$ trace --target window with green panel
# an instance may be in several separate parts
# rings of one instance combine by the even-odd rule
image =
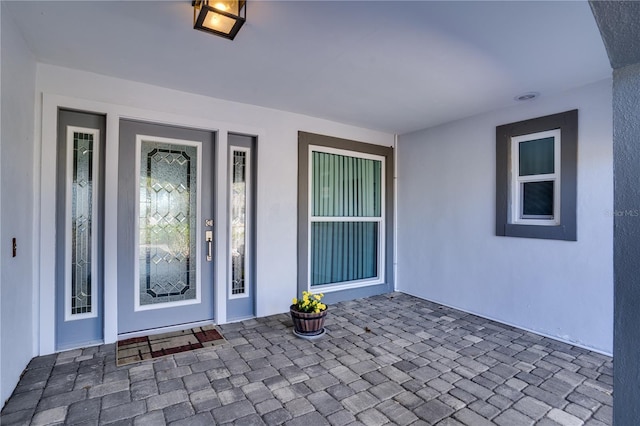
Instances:
[[[309,271],[311,288],[350,283],[360,283],[365,284],[378,281],[381,277],[381,271],[384,236],[380,234],[384,226],[384,157],[377,156],[323,147],[312,147],[310,154],[310,165],[309,169],[310,189],[309,247],[310,259]]]

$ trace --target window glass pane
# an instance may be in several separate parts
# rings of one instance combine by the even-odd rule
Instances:
[[[196,299],[196,254],[197,170],[197,147],[185,145],[173,145],[144,141],[141,144],[140,167],[140,216],[139,220],[140,238],[140,275],[139,279],[140,305],[146,305]]]
[[[378,223],[374,222],[313,222],[311,229],[311,286],[372,278],[376,277],[378,273],[377,261],[378,257]]]
[[[523,217],[532,216],[538,216],[553,217],[554,182],[555,181],[543,181],[541,182],[533,182],[523,183],[522,190],[522,211]]]
[[[554,137],[532,140],[519,143],[519,176],[525,176],[543,174],[549,174],[554,173]]]
[[[346,217],[381,217],[381,161],[319,152],[314,152],[312,159],[312,212],[313,216]]]
[[[71,280],[71,314],[92,313],[92,293],[91,276],[93,256],[91,251],[93,238],[93,187],[94,183],[93,174],[93,150],[94,134],[74,132],[73,151],[72,213],[71,245],[72,249]]]
[[[231,291],[232,295],[245,294],[246,290],[245,285],[245,264],[246,232],[247,182],[246,177],[247,153],[243,151],[233,151],[232,177],[231,200],[231,264],[232,286]]]

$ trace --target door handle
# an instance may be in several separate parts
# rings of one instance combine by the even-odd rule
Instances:
[[[207,243],[207,253],[206,260],[210,262],[211,260],[212,262],[212,243],[213,231],[209,230],[205,231],[205,240]]]

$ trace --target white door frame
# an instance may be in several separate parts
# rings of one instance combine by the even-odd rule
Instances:
[[[105,180],[105,203],[104,222],[105,226],[104,249],[104,344],[117,342],[117,233],[108,231],[117,229],[117,184],[118,168],[118,140],[120,119],[124,118],[200,129],[217,132],[215,159],[215,209],[214,238],[218,266],[214,272],[214,314],[216,323],[221,324],[227,321],[226,309],[228,270],[225,266],[228,262],[228,222],[227,201],[228,169],[228,133],[240,133],[257,136],[260,140],[265,133],[262,129],[235,123],[222,122],[204,118],[155,111],[46,93],[42,93],[41,117],[36,111],[36,123],[42,122],[42,126],[36,125],[35,139],[40,141],[39,163],[35,165],[35,181],[40,183],[39,196],[36,200],[36,216],[39,220],[40,232],[36,232],[34,242],[39,258],[35,273],[38,286],[34,298],[39,304],[39,309],[34,310],[36,350],[35,356],[55,353],[55,243],[56,239],[55,220],[56,190],[57,117],[59,108],[80,110],[106,115]]]

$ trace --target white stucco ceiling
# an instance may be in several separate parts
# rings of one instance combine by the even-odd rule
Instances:
[[[515,104],[514,96],[532,90],[548,96],[610,77],[611,71],[603,43],[587,1],[264,1],[248,2],[247,22],[233,42],[192,29],[193,12],[190,1],[30,1],[8,2],[5,9],[15,21],[39,61],[210,96],[324,118],[353,125],[400,134]]]

